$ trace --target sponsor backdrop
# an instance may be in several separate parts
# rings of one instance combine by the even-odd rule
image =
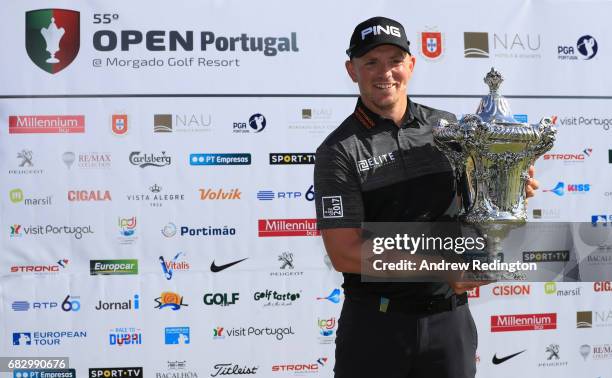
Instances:
[[[356,89],[344,71],[345,50],[354,25],[375,14],[396,18],[406,26],[417,63],[410,91],[415,101],[461,114],[475,112],[479,96],[486,93],[483,77],[493,65],[507,78],[502,87],[518,119],[534,123],[544,116],[555,116],[559,131],[556,147],[535,164],[542,189],[529,203],[531,220],[592,222],[597,227],[610,227],[612,220],[612,120],[609,66],[612,56],[612,34],[607,26],[612,4],[603,1],[473,2],[436,1],[427,3],[371,2],[196,2],[76,2],[58,1],[3,2],[0,108],[0,222],[0,356],[66,356],[79,376],[212,377],[230,375],[288,377],[304,374],[331,378],[334,361],[334,339],[342,301],[341,276],[332,269],[315,226],[312,179],[315,148],[354,108]],[[487,285],[471,293],[470,303],[479,330],[478,377],[612,377],[612,284],[609,276],[595,283],[528,283]],[[584,263],[609,270],[612,263],[610,240],[591,244],[595,254]],[[564,261],[562,251],[533,251],[533,258]],[[589,230],[574,230],[577,240]]]

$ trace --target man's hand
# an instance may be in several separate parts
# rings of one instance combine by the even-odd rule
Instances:
[[[449,282],[449,284],[455,293],[455,294],[459,295],[471,290],[476,287],[478,287],[492,283],[494,281],[470,281],[468,282]]]
[[[527,182],[525,187],[526,197],[527,198],[533,197],[535,195],[535,191],[539,188],[539,182],[534,178],[535,172],[535,168],[533,165],[529,167],[528,173],[530,177]]]

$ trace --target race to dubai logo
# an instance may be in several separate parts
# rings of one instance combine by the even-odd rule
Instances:
[[[64,9],[56,9],[50,8],[46,9],[33,10],[26,12],[26,18],[25,22],[26,36],[25,40],[27,53],[33,63],[48,73],[55,74],[67,67],[76,57],[79,51],[80,45],[80,14],[76,11]]]

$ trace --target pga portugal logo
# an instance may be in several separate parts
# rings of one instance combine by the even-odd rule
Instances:
[[[55,74],[67,67],[76,57],[79,51],[80,45],[80,13],[76,11],[63,9],[51,9],[44,9],[34,10],[26,12],[25,27],[26,34],[25,39],[27,53],[33,63],[48,73]]]

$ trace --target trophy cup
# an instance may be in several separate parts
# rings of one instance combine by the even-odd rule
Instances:
[[[503,257],[501,242],[510,231],[525,224],[527,219],[525,196],[525,185],[529,178],[528,169],[538,157],[551,149],[555,139],[556,130],[552,118],[544,118],[537,124],[532,125],[515,121],[507,101],[498,91],[503,79],[500,73],[491,68],[484,79],[490,90],[489,94],[483,97],[475,114],[465,115],[457,122],[440,121],[433,129],[433,135],[436,145],[448,158],[457,178],[461,178],[465,174],[467,179],[468,193],[459,220],[473,226],[487,237],[488,258]]]
[[[54,56],[60,49],[59,44],[65,32],[65,28],[58,28],[55,22],[55,18],[51,18],[51,22],[47,28],[43,28],[40,30],[43,37],[47,46],[46,51],[50,53],[50,58],[47,59],[46,62],[55,64],[61,62]]]

